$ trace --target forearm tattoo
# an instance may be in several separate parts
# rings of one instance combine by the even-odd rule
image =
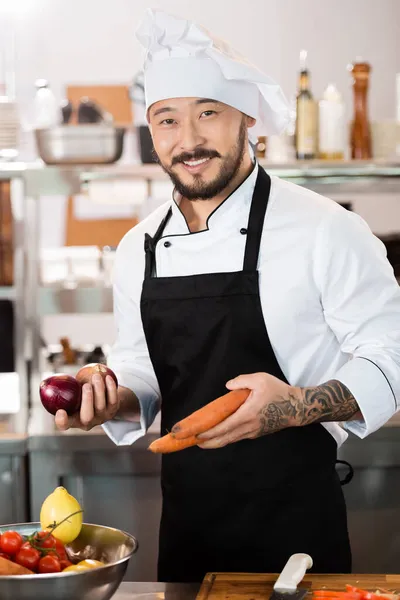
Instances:
[[[359,410],[358,404],[348,389],[340,381],[332,380],[320,386],[308,388],[295,388],[293,392],[289,391],[287,396],[265,406],[259,415],[260,425],[259,435],[263,435],[289,427],[296,426],[302,426],[314,423],[332,421],[346,421],[352,418]]]

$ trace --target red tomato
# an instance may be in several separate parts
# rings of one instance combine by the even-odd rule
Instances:
[[[60,560],[60,564],[61,570],[63,570],[68,567],[72,565],[73,563],[67,559]]]
[[[31,547],[27,548],[21,547],[15,558],[15,562],[20,565],[32,571],[35,571],[39,563],[41,555],[39,551]]]
[[[28,549],[32,548],[32,547],[29,541],[27,541],[22,544],[21,549]]]
[[[23,539],[21,535],[17,532],[13,531],[8,531],[3,533],[0,540],[0,547],[1,551],[7,554],[11,555],[15,555],[20,549],[23,543]]]
[[[35,544],[41,547],[42,548],[55,548],[56,546],[56,539],[49,532],[45,531],[40,531],[35,534],[34,540]]]
[[[56,556],[48,554],[49,555],[42,557],[39,562],[38,568],[38,572],[43,574],[44,573],[56,573],[61,571],[60,562]]]
[[[0,557],[8,560],[11,560],[11,557],[9,555],[2,552],[0,552]]]
[[[67,556],[66,550],[64,545],[60,540],[56,539],[55,542],[55,549],[57,554],[61,560],[67,560],[68,558],[68,554]]]

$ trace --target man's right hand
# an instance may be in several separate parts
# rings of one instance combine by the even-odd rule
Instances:
[[[87,431],[114,418],[119,410],[121,401],[117,387],[112,377],[107,376],[105,384],[101,375],[93,375],[91,383],[85,383],[82,388],[82,399],[80,411],[71,416],[67,415],[66,411],[62,410],[58,410],[55,416],[55,422],[58,430],[65,431],[71,428],[78,428]]]

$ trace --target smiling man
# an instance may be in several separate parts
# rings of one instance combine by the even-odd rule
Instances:
[[[55,415],[58,428],[80,427],[86,430],[100,423],[117,445],[132,444],[145,433],[161,406],[163,435],[179,420],[231,389],[246,388],[252,391],[242,407],[222,423],[202,435],[198,446],[162,457],[163,510],[160,531],[158,574],[161,581],[201,581],[207,571],[279,572],[291,554],[304,551],[313,557],[315,572],[348,572],[352,567],[343,494],[335,468],[338,447],[347,437],[346,428],[362,438],[379,428],[395,413],[400,393],[400,292],[382,245],[358,216],[348,212],[332,201],[267,174],[256,162],[248,141],[249,133],[276,134],[287,124],[288,106],[278,86],[198,25],[160,12],[149,11],[137,34],[147,51],[144,68],[147,114],[157,158],[175,186],[173,198],[130,231],[120,243],[116,257],[114,293],[118,337],[108,360],[119,381],[118,391],[110,377],[105,384],[97,377],[84,386],[80,413],[69,418],[62,410]]]

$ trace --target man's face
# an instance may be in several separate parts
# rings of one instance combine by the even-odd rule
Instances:
[[[177,98],[157,102],[149,110],[149,120],[155,152],[162,167],[168,173],[178,192],[188,199],[210,199],[222,192],[239,171],[247,146],[247,128],[253,120],[228,105],[208,99],[190,98]]]

